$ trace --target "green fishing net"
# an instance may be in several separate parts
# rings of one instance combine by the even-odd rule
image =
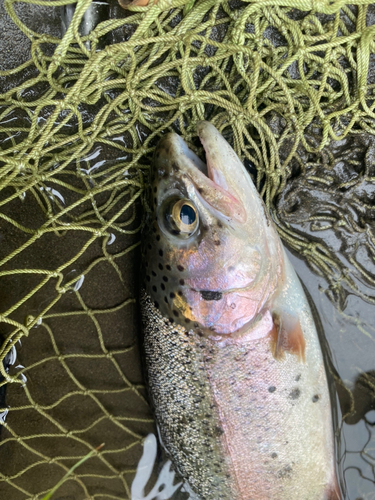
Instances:
[[[197,120],[208,119],[222,132],[251,171],[284,240],[325,279],[332,301],[341,302],[346,286],[370,302],[375,299],[362,290],[357,279],[324,241],[306,236],[280,217],[276,206],[291,181],[308,171],[311,183],[328,188],[333,165],[326,147],[352,137],[372,137],[375,131],[375,80],[372,76],[375,50],[375,14],[370,1],[343,2],[284,0],[245,1],[231,0],[160,0],[145,7],[132,7],[119,18],[103,19],[88,36],[80,36],[80,21],[92,0],[78,0],[72,22],[63,36],[57,37],[28,28],[27,16],[20,19],[17,0],[3,2],[10,19],[30,39],[30,60],[0,73],[0,252],[1,390],[0,496],[12,500],[39,499],[81,458],[105,441],[97,455],[75,471],[60,493],[64,499],[130,499],[130,484],[141,453],[142,438],[153,429],[138,364],[136,291],[138,247],[143,192],[153,151],[158,139],[170,129],[180,133],[197,153],[201,153],[195,130]],[[306,218],[312,223],[347,227],[346,215],[337,208],[333,221],[317,211]],[[23,6],[58,9],[74,0],[23,0]],[[370,248],[375,244],[374,228],[364,221],[359,230]],[[372,185],[375,181],[370,152],[360,181]],[[343,191],[351,189],[358,180],[345,177],[337,186]],[[355,267],[363,282],[374,280],[364,267]],[[362,164],[362,158],[349,158],[352,165]],[[372,151],[369,138],[364,147]]]

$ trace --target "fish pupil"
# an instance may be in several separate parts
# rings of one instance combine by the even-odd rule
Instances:
[[[191,206],[185,204],[181,207],[180,214],[180,219],[183,224],[189,225],[193,224],[196,220],[196,214],[194,210]]]

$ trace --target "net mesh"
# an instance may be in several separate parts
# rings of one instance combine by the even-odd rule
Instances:
[[[273,215],[283,239],[326,279],[331,297],[340,303],[345,285],[372,303],[375,299],[362,291],[344,263],[324,241],[312,239],[279,218],[275,206],[290,179],[309,170],[313,154],[316,168],[311,179],[323,184],[328,173],[318,168],[328,164],[323,153],[331,141],[375,132],[373,67],[375,16],[366,0],[349,6],[342,2],[202,0],[195,1],[163,0],[145,7],[133,6],[125,17],[101,21],[88,36],[80,36],[79,23],[92,0],[79,0],[71,23],[62,39],[32,30],[17,14],[17,0],[4,0],[8,16],[31,41],[30,60],[13,69],[1,71],[0,122],[1,317],[1,333],[4,339],[1,351],[2,440],[0,450],[0,493],[11,500],[38,499],[77,461],[104,441],[106,445],[95,457],[78,469],[60,493],[71,498],[130,499],[130,485],[143,437],[153,427],[140,374],[131,359],[138,357],[136,333],[135,310],[136,273],[128,264],[128,255],[137,256],[142,195],[154,146],[167,129],[179,132],[196,152],[200,153],[195,130],[197,120],[208,119],[222,132],[255,175],[256,184]],[[22,4],[55,8],[75,2],[64,0],[24,0]],[[370,224],[363,228],[368,246],[374,247],[375,235]],[[361,175],[371,186],[375,181],[371,168]],[[363,267],[358,270],[364,280],[372,279]],[[313,214],[309,221],[319,221],[320,214]],[[14,363],[17,351],[23,364]],[[341,186],[351,188],[350,179]],[[5,406],[4,386],[8,392]]]

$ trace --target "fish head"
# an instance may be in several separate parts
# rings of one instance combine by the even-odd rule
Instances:
[[[255,318],[275,290],[282,272],[282,251],[279,239],[265,207],[247,171],[232,148],[213,125],[208,122],[199,122],[197,131],[207,157],[205,163],[191,150],[180,136],[174,133],[167,133],[161,140],[155,151],[152,166],[149,201],[150,210],[143,234],[143,256],[146,290],[162,313],[172,321],[210,335],[227,335],[238,331]]]

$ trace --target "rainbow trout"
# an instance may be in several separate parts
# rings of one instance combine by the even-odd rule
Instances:
[[[211,123],[199,122],[198,134],[206,153],[206,164],[197,157],[177,134],[171,133],[164,136],[155,151],[149,189],[150,210],[142,238],[144,280],[141,301],[146,369],[150,396],[163,445],[177,470],[191,490],[192,497],[205,500],[340,500],[341,495],[336,478],[331,406],[321,349],[311,312],[301,285],[285,253],[275,228],[249,175],[233,150]]]

